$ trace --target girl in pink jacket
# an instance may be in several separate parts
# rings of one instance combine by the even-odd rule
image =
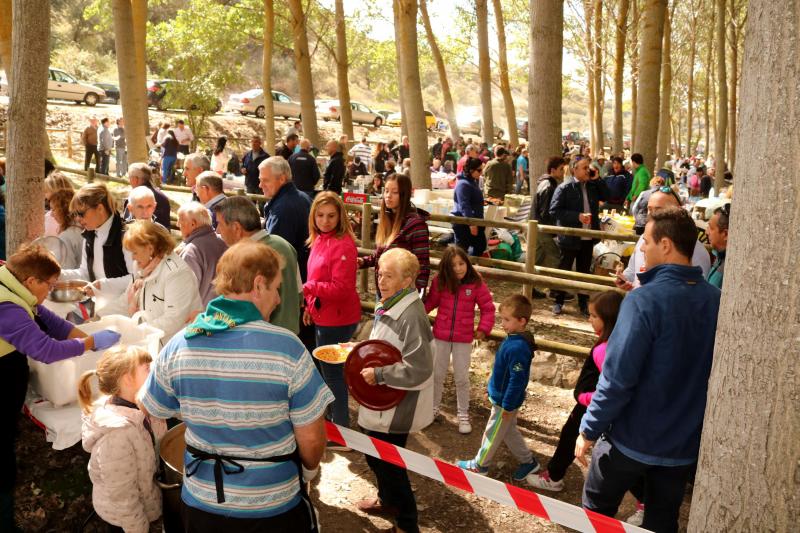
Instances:
[[[444,382],[452,354],[454,378],[456,387],[459,433],[466,434],[472,431],[469,414],[469,367],[473,339],[484,339],[491,331],[494,322],[495,310],[490,291],[470,262],[466,252],[461,248],[451,245],[444,252],[439,265],[439,273],[433,281],[430,291],[425,300],[426,312],[438,308],[433,328],[434,344],[434,418],[438,417]],[[476,331],[475,327],[475,305],[480,309],[480,321]]]
[[[84,449],[92,454],[88,465],[89,475],[93,485],[92,503],[99,517],[107,523],[122,529],[126,532],[145,533],[150,530],[150,524],[161,516],[161,493],[154,479],[157,468],[156,444],[166,432],[166,421],[152,418],[139,410],[135,402],[136,395],[148,376],[152,358],[147,351],[139,347],[119,345],[106,351],[98,362],[96,370],[85,372],[78,382],[78,400],[83,411],[82,440]],[[100,392],[107,395],[93,404],[90,379],[97,376]]]
[[[347,219],[345,207],[339,196],[332,192],[327,191],[317,194],[311,207],[309,218],[309,239],[310,253],[307,265],[307,280],[303,287],[305,306],[303,320],[306,325],[315,324],[316,346],[350,341],[360,321],[361,315],[360,299],[356,288],[357,252],[354,236]],[[349,428],[348,392],[344,376],[344,365],[315,361],[320,369],[323,378],[335,396],[331,411],[333,423]]]

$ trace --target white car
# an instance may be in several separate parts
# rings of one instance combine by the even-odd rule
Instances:
[[[243,115],[249,114],[253,114],[259,118],[264,118],[265,112],[264,98],[262,89],[254,89],[238,94],[234,94],[230,96],[227,104],[227,108],[234,111],[237,111]],[[281,116],[287,119],[291,117],[296,117],[301,118],[301,106],[299,103],[292,101],[290,97],[284,93],[277,91],[271,91],[273,100],[274,112],[274,116]]]
[[[90,106],[95,106],[98,102],[106,97],[105,91],[99,87],[84,83],[79,82],[73,77],[61,70],[50,67],[48,78],[47,98],[52,99],[69,100],[79,104],[83,102]],[[4,71],[0,76],[0,95],[9,95],[9,90],[7,81]]]
[[[384,122],[384,117],[380,114],[372,110],[367,106],[359,102],[351,101],[352,119],[353,123],[371,124],[379,128]],[[317,102],[316,110],[318,118],[321,118],[326,121],[333,120],[341,121],[340,104],[338,100],[323,100]]]

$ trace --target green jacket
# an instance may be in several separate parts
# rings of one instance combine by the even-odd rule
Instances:
[[[726,251],[724,250],[720,251],[712,250],[713,255],[716,257],[716,260],[710,269],[706,278],[709,283],[717,288],[722,289],[725,265]]]
[[[625,199],[632,203],[641,193],[649,188],[649,183],[651,179],[651,175],[648,169],[643,165],[641,165],[635,170],[633,184],[629,193]]]
[[[35,296],[28,291],[7,268],[5,265],[0,268],[0,303],[10,302],[21,307],[33,318],[37,301]],[[0,337],[0,356],[7,355],[17,349]]]
[[[281,273],[282,281],[279,290],[281,302],[272,313],[269,319],[271,324],[285,328],[296,334],[299,332],[300,322],[300,310],[302,291],[302,284],[298,267],[297,254],[293,246],[280,236],[268,233],[263,229],[250,236],[252,240],[266,244],[283,257],[285,263]]]
[[[505,194],[513,194],[516,181],[510,164],[506,160],[493,159],[486,164],[484,169],[485,191],[487,197],[504,199]]]

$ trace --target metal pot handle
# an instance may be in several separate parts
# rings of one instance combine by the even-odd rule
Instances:
[[[169,484],[167,484],[158,479],[155,479],[156,483],[161,490],[172,490],[180,488],[182,485],[181,483]]]

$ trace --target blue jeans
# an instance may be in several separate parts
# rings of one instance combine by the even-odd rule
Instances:
[[[177,160],[176,156],[162,156],[161,179],[162,183],[167,183],[171,179],[173,170],[175,166]]]
[[[331,419],[335,424],[349,428],[348,388],[345,380],[343,364],[332,364],[321,361],[317,361],[322,377],[334,395],[334,401],[331,410]],[[358,324],[342,326],[315,326],[316,345],[319,346],[350,341],[357,328]]]

